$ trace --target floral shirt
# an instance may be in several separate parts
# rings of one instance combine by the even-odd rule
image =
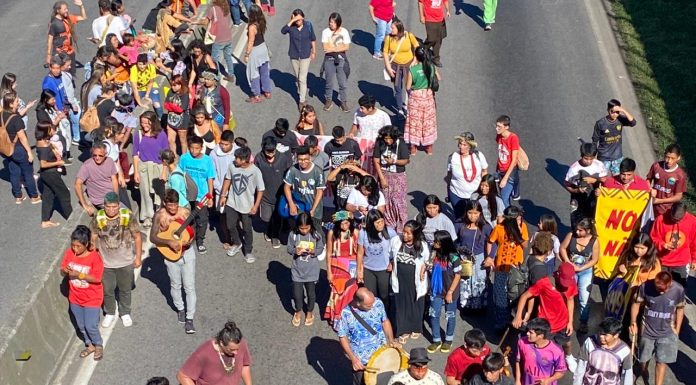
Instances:
[[[335,327],[339,337],[346,337],[353,352],[360,360],[364,366],[376,350],[387,342],[382,325],[383,321],[387,319],[385,308],[381,300],[376,297],[374,305],[369,311],[363,311],[359,309],[355,309],[356,313],[360,315],[377,333],[373,335],[364,327],[360,323],[355,317],[351,311],[349,305],[342,310],[340,318],[336,322]]]

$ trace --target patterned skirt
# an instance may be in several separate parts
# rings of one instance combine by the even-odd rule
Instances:
[[[388,187],[383,190],[386,202],[385,213],[385,221],[386,225],[394,228],[398,233],[402,232],[404,224],[408,219],[407,194],[408,190],[407,185],[407,177],[405,172],[401,173],[383,171],[386,179]]]
[[[434,144],[437,139],[436,105],[433,93],[430,89],[415,90],[411,92],[408,101],[408,114],[405,125],[404,140],[411,145],[416,145],[425,146]]]

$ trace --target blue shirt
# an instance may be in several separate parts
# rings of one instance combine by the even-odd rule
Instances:
[[[387,342],[384,332],[382,324],[387,318],[384,306],[380,299],[376,298],[373,307],[366,312],[356,308],[353,309],[377,332],[374,336],[364,327],[360,323],[352,313],[350,309],[351,305],[346,306],[342,311],[334,326],[339,336],[347,338],[352,351],[360,360],[363,365],[366,365],[373,353]]]
[[[42,90],[50,90],[54,92],[56,101],[55,108],[59,111],[63,111],[66,104],[70,104],[69,103],[62,80],[62,76],[57,78],[49,73],[49,74],[44,77],[42,84]]]
[[[170,174],[168,180],[167,187],[174,190],[178,192],[179,196],[179,206],[182,207],[187,206],[189,203],[187,199],[187,190],[185,174],[181,168],[178,165]]]
[[[312,25],[309,21],[305,20],[301,31],[296,25],[289,27],[285,24],[281,30],[281,34],[289,34],[290,37],[288,54],[291,60],[305,59],[309,58],[311,54],[312,42],[316,41],[316,37]]]
[[[365,229],[359,231],[358,244],[363,247],[365,252],[364,257],[364,267],[372,271],[386,271],[391,255],[390,239],[398,234],[391,228],[387,227],[387,230],[389,237],[385,239],[380,235],[381,242],[375,243],[371,243]]]
[[[200,201],[208,193],[213,193],[209,190],[208,181],[210,179],[215,179],[216,175],[214,166],[211,158],[207,155],[203,154],[198,158],[193,158],[189,151],[181,156],[179,164],[179,167],[193,179],[198,189],[197,201]]]

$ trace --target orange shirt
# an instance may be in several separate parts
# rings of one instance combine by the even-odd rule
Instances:
[[[519,265],[523,263],[524,259],[524,251],[522,246],[509,239],[505,231],[503,224],[497,224],[491,233],[488,241],[492,243],[497,243],[498,247],[497,253],[495,259],[495,267],[502,271],[508,271],[512,265]],[[521,230],[523,241],[527,241],[529,239],[527,227],[525,223],[522,223]]]
[[[641,270],[631,286],[635,287],[639,286],[649,280],[654,280],[657,274],[662,271],[661,266],[659,259],[658,259],[655,266],[650,271],[644,272]]]

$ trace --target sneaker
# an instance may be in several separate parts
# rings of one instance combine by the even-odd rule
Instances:
[[[228,257],[233,257],[241,251],[242,247],[241,243],[240,245],[234,245],[229,248],[226,253]]]
[[[196,331],[192,319],[186,319],[185,322],[185,330],[186,334],[192,334],[196,333]]]
[[[254,263],[256,259],[254,255],[251,253],[247,253],[244,258],[246,263],[250,263],[248,264]]]
[[[350,110],[347,102],[341,102],[341,103],[340,107],[343,112],[346,113],[350,112]]]
[[[451,341],[445,341],[442,345],[440,349],[440,352],[444,353],[448,353],[451,351],[452,343]]]
[[[270,242],[272,241],[270,237],[266,234],[264,232],[264,239],[266,242]]]
[[[15,203],[18,205],[22,203],[23,201],[27,199],[27,196],[23,195],[23,196],[15,198]]]
[[[493,30],[492,29],[492,24],[488,23],[486,24],[485,25],[484,30],[487,31]]]
[[[516,195],[518,196],[513,196],[510,198],[514,201],[519,201],[521,199],[521,195]]]
[[[34,198],[31,198],[31,204],[33,205],[38,204],[42,202],[42,198],[39,196],[38,196]]]
[[[115,315],[107,314],[102,321],[101,326],[104,328],[108,328],[112,326],[115,320]]]
[[[64,165],[66,166],[70,166],[74,163],[72,163],[72,159],[65,159],[64,161]]]
[[[383,60],[383,56],[382,53],[375,53],[377,54],[373,54],[372,57],[377,60]]]
[[[80,142],[76,140],[72,140],[71,143],[74,146],[79,146],[80,144]]]
[[[133,322],[131,316],[127,314],[122,316],[121,315],[121,319],[124,327],[128,327],[132,326]]]
[[[577,361],[573,355],[566,355],[565,358],[566,363],[569,371],[572,371],[570,372],[575,373],[576,370],[578,365]]]
[[[277,249],[281,247],[281,243],[279,239],[275,238],[273,238],[271,242],[272,244],[272,248]]]
[[[205,245],[203,244],[201,244],[197,246],[197,249],[200,255],[205,254],[207,253],[207,249]]]
[[[427,351],[430,353],[436,353],[441,348],[442,344],[441,342],[434,342],[427,347]]]
[[[186,317],[185,319],[186,313],[184,310],[180,310],[177,312],[178,322],[182,324],[184,324],[186,321]]]
[[[406,115],[406,111],[403,109],[399,109],[397,112],[398,117],[402,119],[405,119]]]
[[[239,24],[233,24],[233,27],[236,28],[240,27],[241,25],[241,23],[237,23]]]
[[[333,104],[333,102],[331,100],[327,100],[324,105],[323,109],[324,111],[328,111],[332,108]]]

